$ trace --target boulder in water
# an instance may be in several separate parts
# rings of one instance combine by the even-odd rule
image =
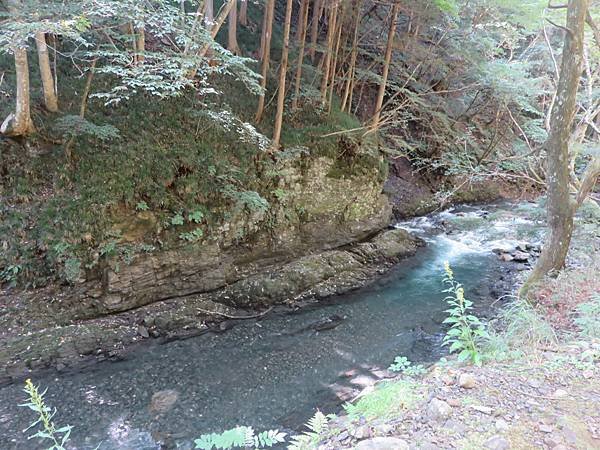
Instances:
[[[162,390],[164,391],[159,391],[153,394],[150,403],[149,408],[150,412],[154,413],[161,414],[165,413],[172,409],[178,399],[179,395],[178,391],[172,390]]]

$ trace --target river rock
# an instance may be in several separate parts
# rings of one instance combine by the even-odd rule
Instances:
[[[147,328],[143,325],[139,325],[137,329],[138,334],[142,337],[146,339],[149,338],[149,333]]]
[[[528,262],[530,258],[531,255],[528,253],[521,251],[517,251],[511,256],[513,256],[513,260],[517,262]]]
[[[392,437],[378,437],[370,439],[359,442],[355,449],[358,450],[409,450],[409,446],[407,442],[401,439]]]
[[[439,421],[447,419],[451,415],[452,411],[452,407],[446,402],[437,398],[433,398],[430,402],[427,407],[426,416],[429,420],[434,421]]]
[[[499,435],[494,435],[485,441],[484,447],[491,450],[506,450],[510,449],[510,444],[508,440]]]
[[[149,408],[150,412],[154,413],[161,414],[165,413],[172,409],[178,399],[179,395],[178,391],[170,390],[162,390],[164,391],[159,391],[153,394],[150,403]]]
[[[503,419],[497,419],[495,423],[495,427],[497,431],[502,432],[507,431],[509,428],[509,424]]]
[[[466,373],[462,373],[461,375],[460,373],[458,380],[458,384],[461,388],[466,389],[471,389],[475,388],[477,383],[475,378],[472,374]]]

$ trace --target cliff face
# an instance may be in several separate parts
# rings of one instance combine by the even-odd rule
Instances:
[[[138,254],[127,264],[108,264],[101,270],[88,275],[88,279],[75,289],[77,301],[74,305],[76,318],[88,318],[128,310],[169,298],[211,292],[253,276],[274,270],[281,265],[310,254],[361,241],[386,227],[391,220],[391,210],[386,196],[382,194],[382,176],[378,167],[362,167],[358,174],[336,172],[336,161],[326,157],[312,159],[285,161],[280,170],[285,174],[280,180],[281,201],[267,214],[241,212],[222,222],[205,243],[148,254]],[[138,236],[144,233],[136,228],[136,222],[141,227],[145,226],[144,213],[140,213],[125,225],[116,225],[127,229],[126,236]],[[243,241],[237,237],[242,230],[245,236]],[[243,304],[252,305],[252,299],[246,299]],[[283,301],[275,296],[273,302]]]

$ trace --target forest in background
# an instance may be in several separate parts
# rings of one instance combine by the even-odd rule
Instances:
[[[285,204],[286,192],[280,188],[281,159],[327,155],[340,162],[336,177],[375,166],[385,179],[387,158],[405,157],[437,193],[440,201],[451,200],[457,188],[479,181],[506,180],[523,188],[543,189],[548,178],[545,144],[553,127],[551,114],[559,87],[561,52],[570,33],[565,25],[565,5],[553,5],[543,1],[437,0],[419,2],[350,0],[338,1],[119,1],[47,2],[4,0],[2,14],[0,74],[2,132],[0,229],[2,236],[0,267],[4,283],[42,285],[53,279],[72,284],[107,257],[117,257],[125,263],[135,254],[202,243],[235,213],[260,214],[266,227],[274,204]],[[593,190],[600,121],[600,48],[598,44],[598,3],[590,1],[581,51],[582,76],[577,78],[573,125],[569,127],[568,193]],[[113,227],[132,213],[142,215],[151,211],[150,233],[131,245]],[[248,237],[246,230],[239,230],[240,241]]]

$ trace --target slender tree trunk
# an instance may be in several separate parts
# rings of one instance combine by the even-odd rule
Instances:
[[[248,19],[247,15],[248,7],[248,0],[241,0],[241,3],[239,15],[239,21],[240,25],[244,26],[248,26]]]
[[[284,108],[285,104],[286,82],[286,78],[288,63],[290,37],[291,21],[293,6],[293,0],[287,0],[284,27],[283,46],[280,67],[278,91],[277,107],[274,131],[272,142],[273,149],[277,149],[279,146],[283,121]]]
[[[145,57],[145,29],[143,25],[135,27],[136,38],[136,42],[137,60],[138,64],[143,64]]]
[[[57,91],[54,77],[52,73],[49,56],[45,33],[40,31],[35,33],[35,38],[37,50],[40,72],[41,76],[46,109],[51,112],[58,112],[58,106]]]
[[[239,55],[241,52],[237,40],[237,0],[233,0],[233,7],[229,10],[228,29],[228,49],[232,54]]]
[[[316,54],[316,50],[318,38],[319,26],[322,10],[323,0],[314,0],[313,7],[312,15],[311,32],[311,43],[309,51],[310,57],[314,64]]]
[[[336,33],[337,16],[338,6],[336,1],[334,0],[330,6],[328,25],[327,42],[327,48],[324,55],[323,66],[323,71],[320,90],[321,96],[321,103],[324,108],[326,106],[328,89],[328,83],[330,76],[331,63],[333,55],[335,35]]]
[[[382,78],[377,97],[375,112],[372,122],[373,128],[376,129],[379,127],[384,98],[387,85],[387,80],[391,63],[396,30],[396,23],[400,5],[398,1],[395,1],[392,9],[390,26],[388,34],[388,38],[386,48],[384,64],[382,74]]]
[[[228,0],[227,3],[224,3],[220,10],[218,16],[209,23],[213,23],[210,28],[210,32],[211,38],[215,38],[219,31],[229,14],[232,8],[236,2],[236,0]],[[200,57],[204,57],[210,50],[210,45],[206,45],[200,50],[199,55]],[[208,8],[208,2],[207,4],[207,10]],[[195,70],[194,73],[195,76]]]
[[[261,83],[262,92],[259,97],[259,101],[255,118],[255,122],[261,122],[264,112],[266,87],[268,75],[268,71],[270,62],[270,53],[272,29],[274,12],[275,0],[267,0],[264,13],[264,28],[262,32],[264,39],[262,53],[261,76]]]
[[[297,37],[298,41],[299,53],[295,78],[295,87],[292,102],[292,109],[295,110],[298,106],[298,100],[300,93],[302,74],[302,67],[303,63],[308,22],[308,14],[309,0],[302,0],[300,11],[298,32]]]
[[[336,33],[334,37],[335,42],[333,52],[333,58],[332,65],[330,70],[330,74],[329,91],[327,103],[327,110],[329,114],[331,112],[336,78],[337,64],[339,57],[341,38],[343,28],[344,16],[344,3],[342,2],[339,7],[340,10],[338,15],[337,24],[337,28]]]
[[[521,291],[525,296],[531,287],[540,281],[549,273],[561,270],[564,266],[573,231],[573,220],[576,204],[570,195],[569,148],[573,121],[576,110],[578,89],[583,68],[584,26],[590,0],[569,0],[567,16],[567,31],[565,39],[560,77],[557,92],[557,98],[551,114],[551,132],[545,145],[547,154],[548,212],[548,222],[549,230],[541,256]]]
[[[212,0],[205,0],[204,15],[204,23],[205,27],[207,30],[211,30],[213,25],[214,25],[214,1]]]
[[[346,105],[351,103],[349,101],[354,78],[358,52],[358,41],[360,21],[360,12],[362,4],[362,0],[357,0],[355,5],[353,31],[353,38],[350,62],[349,63],[348,75],[346,80],[344,92],[341,107],[342,112],[346,109]]]

